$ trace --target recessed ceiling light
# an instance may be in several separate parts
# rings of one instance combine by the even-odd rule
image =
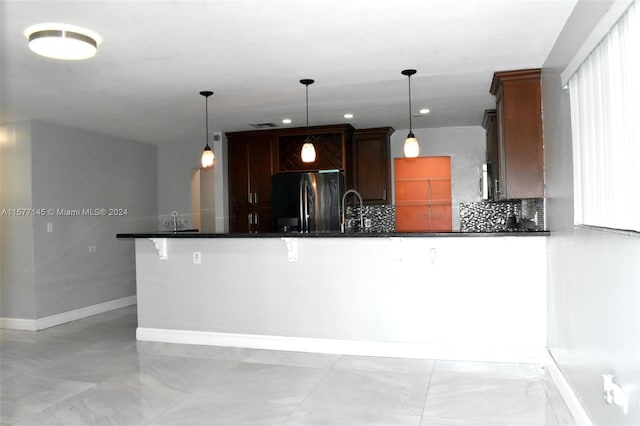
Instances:
[[[292,122],[292,120],[288,118],[286,118],[282,120],[282,123],[285,124],[291,124]]]
[[[426,114],[430,113],[430,109],[426,108],[424,108],[419,110],[420,114]]]
[[[63,24],[50,23],[48,24],[40,24],[32,26],[26,29],[24,33],[28,40],[29,46],[31,50],[39,55],[55,59],[68,60],[78,60],[87,59],[93,57],[97,51],[97,47],[102,41],[101,37],[94,32],[80,27]]]
[[[351,119],[355,116],[351,113],[346,113],[345,115],[344,113],[344,118],[347,119]]]

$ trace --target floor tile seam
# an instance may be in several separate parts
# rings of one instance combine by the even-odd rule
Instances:
[[[84,384],[94,386],[98,385],[103,382],[97,382],[82,380],[72,379],[50,376],[44,374],[36,373],[28,371],[22,371],[14,374],[11,376],[17,376],[21,375],[27,378],[32,379],[43,379],[52,380],[57,383],[64,382],[76,384]]]
[[[420,423],[418,424],[422,425],[423,420],[430,389],[431,387],[431,381],[438,361],[437,360],[433,360],[433,362],[430,373],[425,394],[424,399],[422,406],[422,412],[420,415]]]
[[[441,372],[434,372],[434,382],[447,381],[453,378],[461,378],[469,380],[482,381],[490,381],[498,383],[503,383],[507,384],[512,383],[533,384],[542,382],[542,378],[538,378],[516,377],[506,377],[487,375],[477,375],[467,372],[462,371],[458,372],[446,372],[452,377],[447,377],[443,378]]]
[[[40,410],[35,412],[29,413],[25,415],[17,417],[15,423],[19,423],[25,421],[22,419],[28,419],[32,417],[35,417],[39,415],[44,414],[44,412],[57,406],[61,406],[71,400],[78,397],[83,394],[89,392],[93,391],[97,385],[94,385],[90,387],[74,394],[51,404]]]
[[[149,419],[143,420],[143,425],[153,425],[156,420],[171,410],[186,402],[189,399],[197,396],[197,392],[191,393],[190,391],[189,393],[181,392],[185,396],[180,401],[164,408],[161,412]]]
[[[305,396],[295,407],[289,414],[281,423],[280,426],[285,425],[288,421],[303,404],[307,401],[309,397],[320,385],[331,371],[335,370],[335,367],[342,358],[343,360],[343,356],[339,356],[335,362],[331,367],[326,369],[322,376],[318,379],[317,383],[309,391]]]
[[[244,360],[239,362],[244,364],[259,365],[263,365],[279,367],[289,367],[309,369],[316,370],[329,370],[333,368],[333,366],[323,366],[305,365],[290,363],[266,362],[250,361]]]

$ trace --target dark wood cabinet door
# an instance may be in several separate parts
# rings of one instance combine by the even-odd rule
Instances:
[[[496,102],[498,133],[498,147],[499,179],[496,190],[499,199],[540,198],[544,196],[543,173],[543,154],[540,68],[531,70],[520,70],[495,73],[490,92],[496,96]]]
[[[392,198],[391,189],[390,154],[390,137],[395,129],[388,127],[383,128],[361,129],[356,131],[353,136],[354,156],[353,154],[352,183],[355,188],[361,195],[365,204],[388,204]]]
[[[257,136],[248,143],[250,180],[249,187],[250,196],[252,201],[252,207],[257,208],[270,208],[271,204],[271,177],[274,172],[273,167],[273,149],[274,137],[270,135],[265,135],[261,136]]]
[[[249,209],[231,209],[230,212],[231,212],[229,220],[230,224],[230,232],[235,233],[247,233],[251,232],[251,228],[253,210]]]
[[[268,233],[273,232],[272,214],[272,210],[269,206],[269,208],[258,208],[255,212],[254,220],[253,225],[253,232],[262,233]]]
[[[272,214],[270,206],[265,208],[235,209],[231,209],[230,220],[230,229],[232,233],[267,233],[272,232]]]
[[[241,134],[228,134],[228,165],[229,187],[230,231],[239,233],[258,232],[269,232],[271,228],[270,218],[271,200],[271,177],[274,168],[273,147],[274,138],[272,134],[256,132],[249,132]]]
[[[230,209],[249,208],[251,203],[250,196],[250,183],[249,179],[250,175],[249,166],[248,141],[243,139],[234,139],[228,138],[228,169],[229,201]]]

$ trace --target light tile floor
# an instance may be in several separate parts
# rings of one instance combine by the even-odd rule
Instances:
[[[140,342],[135,341],[136,309],[129,307],[38,332],[0,330],[0,421],[1,425],[274,425],[537,425],[566,426],[575,424],[565,404],[545,371],[528,365],[343,356]]]

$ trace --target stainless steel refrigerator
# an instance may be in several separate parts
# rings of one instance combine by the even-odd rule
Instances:
[[[339,171],[319,171],[321,172],[298,173],[285,173],[272,176],[272,200],[273,228],[274,232],[325,232],[340,231],[341,211],[341,199],[345,189],[344,173]]]

